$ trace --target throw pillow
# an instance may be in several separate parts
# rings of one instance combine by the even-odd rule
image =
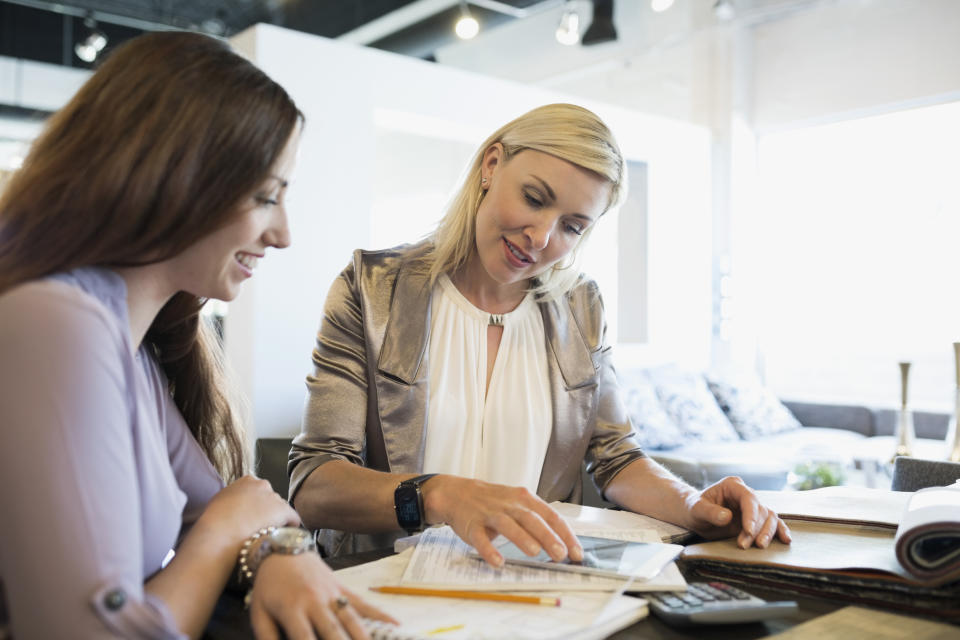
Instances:
[[[678,426],[685,438],[707,442],[730,441],[739,439],[739,435],[718,405],[716,400],[710,391],[703,375],[682,370],[674,366],[667,365],[648,370],[663,408]]]
[[[684,437],[677,426],[662,407],[655,390],[645,371],[632,369],[619,374],[618,378],[626,408],[644,450],[660,450],[676,448],[684,444]]]
[[[746,377],[734,380],[730,379],[723,379],[712,376],[708,379],[709,387],[730,422],[744,440],[748,440],[759,437],[797,429],[803,426],[790,411],[775,395],[756,378]]]

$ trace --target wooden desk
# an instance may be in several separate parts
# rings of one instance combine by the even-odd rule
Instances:
[[[701,626],[685,629],[676,629],[666,625],[652,615],[611,636],[611,640],[684,640],[688,639],[719,640],[749,640],[770,636],[813,618],[838,609],[846,604],[796,596],[762,589],[746,587],[748,591],[766,600],[796,600],[800,608],[795,615],[770,621],[747,624]],[[253,640],[248,614],[243,607],[241,594],[225,593],[219,601],[212,620],[203,636],[204,640]],[[328,566],[336,570],[376,560],[390,555],[393,551],[386,549],[327,559]],[[692,581],[699,580],[696,576],[684,572],[685,577]]]

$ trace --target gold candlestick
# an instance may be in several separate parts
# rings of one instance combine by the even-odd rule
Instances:
[[[954,346],[956,383],[954,397],[954,410],[949,423],[945,439],[947,450],[947,459],[954,462],[960,462],[960,429],[957,428],[958,416],[960,413],[960,342],[953,342]]]
[[[893,457],[904,456],[911,456],[912,452],[914,437],[914,429],[912,412],[908,409],[908,379],[911,362],[900,362],[899,365],[901,373],[901,405],[898,414],[898,419],[896,431],[896,449]]]

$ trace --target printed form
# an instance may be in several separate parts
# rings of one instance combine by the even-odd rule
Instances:
[[[399,584],[431,588],[453,588],[480,591],[618,591],[624,586],[625,580],[572,572],[514,565],[507,565],[501,569],[494,568],[481,559],[469,556],[473,548],[461,540],[449,526],[431,528],[422,533]],[[686,590],[686,583],[675,564],[671,562],[659,575],[649,581],[634,581],[629,591]],[[660,538],[655,531],[648,530],[616,531],[574,528],[576,534],[639,542],[659,542]]]

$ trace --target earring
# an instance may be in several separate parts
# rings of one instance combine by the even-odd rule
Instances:
[[[481,180],[481,185],[486,185],[488,181],[487,178],[483,177]]]

